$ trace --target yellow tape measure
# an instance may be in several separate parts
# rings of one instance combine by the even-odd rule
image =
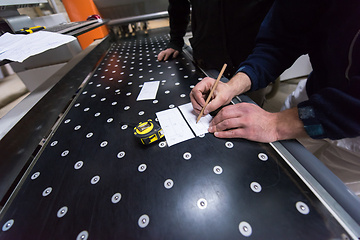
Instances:
[[[29,27],[27,27],[15,32],[15,33],[20,34],[28,34],[39,31],[47,28],[44,26],[36,26],[34,27],[27,28]]]
[[[150,118],[148,121],[144,122],[140,122],[134,129],[134,136],[138,138],[142,143],[142,144],[147,145],[152,143],[160,139],[164,136],[163,131],[159,125],[155,122],[153,122]]]

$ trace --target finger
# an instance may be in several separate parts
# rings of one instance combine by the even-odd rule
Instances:
[[[167,61],[169,57],[169,56],[172,54],[168,52],[170,51],[166,51],[165,54],[164,61]]]
[[[176,50],[173,54],[173,58],[175,58],[179,55],[179,51]]]
[[[225,131],[217,132],[214,133],[214,136],[220,138],[246,138],[247,134],[247,133],[246,129],[242,128],[236,128],[238,129],[233,129]]]
[[[210,92],[212,87],[215,82],[215,80],[211,78],[207,77],[206,77],[195,86],[192,91],[193,92],[196,99],[202,98],[203,99],[206,94],[207,96]],[[204,102],[205,104],[205,99]]]
[[[218,92],[219,85],[224,84],[220,82],[217,88],[214,92],[212,96],[212,98],[208,104],[205,110],[204,109],[204,114],[206,115],[213,111],[217,110],[220,107],[225,104],[223,97],[219,97],[219,90]],[[214,79],[207,77],[200,82],[201,84],[202,82],[206,83],[208,88],[209,88],[209,93],[213,87],[215,83],[215,79]]]
[[[200,113],[202,109],[202,105],[196,100],[193,94],[193,92],[190,93],[190,98],[194,111],[198,114]]]
[[[201,90],[196,90],[193,89],[190,96],[194,107],[194,109],[201,111],[203,107],[205,104],[205,97],[206,97],[202,92]]]
[[[208,93],[209,93],[213,83],[216,80],[209,78],[204,78],[203,80],[196,85],[193,89],[190,94],[190,98],[193,105],[193,107],[196,113],[200,113],[200,112],[205,104],[205,101]]]
[[[170,48],[168,48],[162,51],[158,54],[158,60],[160,61],[164,60],[165,62],[167,59],[175,50]]]
[[[229,118],[222,121],[215,125],[210,126],[208,130],[211,133],[223,131],[230,130],[228,129],[244,128],[246,125],[243,123],[242,118],[236,117],[238,118]]]
[[[210,126],[214,126],[227,119],[236,118],[238,118],[242,116],[241,109],[241,104],[236,104],[234,105],[230,105],[225,107],[220,110],[218,114],[214,117],[210,123]]]
[[[158,55],[158,61],[162,61],[165,53],[165,51],[161,51]]]
[[[204,111],[204,115],[210,114],[209,113],[214,111],[221,107],[223,104],[223,102],[219,99],[221,98],[215,98],[211,100],[206,107]]]

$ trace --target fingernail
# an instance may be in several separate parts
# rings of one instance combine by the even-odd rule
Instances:
[[[214,132],[214,136],[217,137],[218,137],[218,132]]]
[[[214,130],[214,127],[209,127],[208,130],[211,134]]]

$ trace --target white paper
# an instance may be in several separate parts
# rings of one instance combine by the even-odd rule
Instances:
[[[6,33],[0,37],[0,53],[2,53],[9,49],[9,47],[13,44],[14,44],[22,39],[23,39],[23,35],[20,34],[16,35],[8,33]]]
[[[211,121],[212,120],[212,116],[209,114],[201,118],[197,124],[196,121],[198,116],[193,109],[193,107],[191,103],[187,103],[189,104],[185,104],[178,107],[181,111],[186,120],[189,124],[193,131],[195,132],[196,136],[200,136],[199,135],[208,133],[208,129]]]
[[[172,109],[166,110],[159,112],[156,113],[157,117],[164,132],[165,137],[167,142],[167,144],[169,147],[176,144],[190,139],[195,137],[182,116],[178,108],[174,108]]]
[[[41,31],[30,34],[13,34],[7,33],[3,34],[0,38],[0,61],[7,59],[13,61],[22,62],[29,57],[57,47],[70,42],[77,39],[75,37],[68,35],[61,34],[50,32],[44,31]]]
[[[154,81],[150,82],[146,82],[144,83],[142,88],[138,96],[136,101],[145,100],[152,100],[156,98],[156,95],[159,87],[160,81]]]

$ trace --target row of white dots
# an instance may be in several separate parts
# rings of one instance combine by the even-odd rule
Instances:
[[[246,236],[250,236],[252,232],[251,225],[244,221],[239,223],[239,230],[242,235]],[[144,227],[148,226],[150,219],[148,215],[145,214],[139,217],[138,222],[139,227]],[[200,209],[204,209],[207,207],[207,203],[206,199],[202,198],[197,201],[197,204]],[[63,217],[67,213],[68,209],[65,205],[64,207],[60,208],[56,215],[60,218]],[[118,203],[121,199],[121,193],[115,193],[110,200],[114,203]],[[78,234],[77,239],[88,239],[89,233],[85,230]],[[306,204],[301,202],[297,202],[296,206],[299,211],[308,209]],[[173,187],[174,183],[171,179],[167,179],[164,183],[165,188],[169,189]],[[213,170],[215,174],[221,174],[223,171],[220,166],[215,166]],[[92,179],[92,184],[95,184],[100,181],[100,176],[94,176]],[[255,191],[254,189],[258,189],[259,187],[256,182],[252,182],[251,185],[252,190]],[[10,220],[2,226],[4,232],[4,226],[8,226],[11,222],[9,229],[14,222],[14,220]],[[192,157],[190,153],[184,153],[184,159],[188,160]],[[261,157],[259,153],[259,159],[263,161],[267,160],[266,154],[261,155]],[[141,171],[139,170],[141,172],[145,171],[147,167],[146,164],[143,164],[138,167],[142,166]],[[49,195],[52,189],[44,189],[45,194]],[[226,145],[228,148],[232,148],[233,146],[231,142],[227,142]],[[74,165],[81,164],[80,169],[84,162],[80,161]],[[187,154],[190,154],[190,158],[189,157]],[[107,145],[107,141],[105,145]],[[100,143],[103,144],[104,142]],[[261,192],[261,185],[260,190]],[[266,160],[263,159],[266,158]]]
[[[243,236],[248,237],[252,235],[252,228],[249,223],[245,221],[241,221],[238,226],[238,230]],[[144,228],[148,226],[150,222],[150,217],[146,214],[142,214],[138,219],[138,225],[140,228]],[[295,205],[297,210],[302,214],[306,215],[310,211],[308,206],[304,202],[298,201]],[[199,209],[206,209],[208,205],[206,198],[200,198],[196,204]],[[57,212],[57,217],[60,218],[64,217],[69,210],[67,206],[62,206]],[[14,219],[9,219],[2,227],[2,231],[8,231],[15,223]],[[89,233],[85,230],[82,230],[78,235],[76,239],[85,240],[89,237]],[[111,198],[111,202],[115,204],[119,202],[122,197],[121,193],[115,193]],[[168,179],[163,183],[166,188],[173,185],[172,179]]]
[[[256,182],[251,182],[250,187],[253,191],[257,193],[261,192],[262,188],[260,184]],[[223,170],[220,166],[214,166],[213,170],[215,174],[222,174]],[[269,160],[267,155],[263,153],[259,153],[258,157],[261,161],[265,161]],[[138,172],[143,172],[147,169],[147,165],[145,164],[141,164],[138,168]],[[75,169],[79,169],[83,166],[83,162],[79,160],[74,166]],[[192,155],[188,152],[187,152],[183,154],[183,158],[186,160],[190,160]],[[117,156],[119,158],[123,158],[125,155],[125,151],[120,151]],[[233,145],[234,146],[232,142],[226,142],[225,145],[228,148],[233,148]],[[64,157],[68,155],[70,150],[66,150],[62,152],[61,156]],[[108,142],[107,141],[103,141],[99,146],[103,147],[107,146]],[[158,144],[160,148],[162,148],[167,144],[163,142],[162,142]],[[57,146],[58,141],[54,141],[49,145],[53,146]],[[32,179],[38,178],[39,174],[40,173],[35,173],[32,177]],[[98,179],[94,177],[95,179],[96,180],[92,179],[96,182],[92,184],[97,183],[100,178],[101,177],[95,176],[99,178]],[[128,125],[124,125],[120,128],[124,129],[127,129]],[[87,137],[91,137],[94,133],[89,133],[88,132]]]

